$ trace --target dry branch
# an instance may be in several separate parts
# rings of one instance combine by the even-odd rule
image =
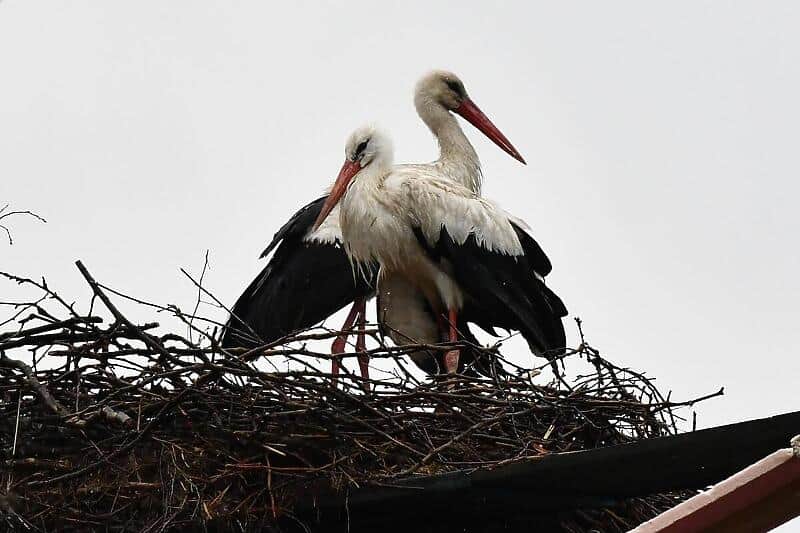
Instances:
[[[8,211],[9,204],[6,204],[0,208],[0,230],[4,231],[8,240],[9,245],[13,245],[13,240],[11,231],[5,224],[5,219],[19,215],[29,216],[41,222],[46,223],[45,219],[39,215],[29,210],[16,210]]]

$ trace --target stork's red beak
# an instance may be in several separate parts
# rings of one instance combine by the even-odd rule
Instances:
[[[351,180],[361,169],[360,162],[347,159],[343,165],[332,188],[330,193],[323,206],[321,211],[314,224],[313,230],[317,229],[344,195]]]
[[[523,158],[510,142],[491,121],[475,104],[471,99],[467,98],[454,111],[478,129],[503,150],[521,163],[526,164]]]

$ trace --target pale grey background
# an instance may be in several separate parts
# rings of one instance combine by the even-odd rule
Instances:
[[[141,297],[191,308],[196,293],[177,270],[180,265],[199,272],[206,248],[212,250],[207,285],[229,304],[262,266],[256,255],[291,213],[325,189],[342,162],[344,137],[362,122],[376,120],[394,135],[398,161],[426,161],[435,157],[435,143],[414,112],[410,96],[416,79],[429,68],[450,68],[462,76],[472,96],[528,159],[528,167],[519,165],[466,125],[485,166],[485,194],[530,223],[556,266],[550,280],[573,314],[584,318],[589,340],[614,360],[646,370],[678,398],[704,394],[724,385],[728,394],[699,408],[702,427],[799,409],[797,340],[800,255],[797,170],[800,79],[800,5],[792,2],[567,2],[544,4],[528,2],[352,2],[342,3],[39,1],[6,0],[0,8],[0,201],[37,211],[50,221],[44,225],[20,218],[13,222],[16,244],[0,243],[0,269],[33,276],[42,275],[66,297],[88,302],[88,290],[71,262],[80,257],[102,281]],[[137,319],[153,318],[125,305]]]

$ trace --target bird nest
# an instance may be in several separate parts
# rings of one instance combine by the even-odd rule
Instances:
[[[162,531],[180,527],[211,526],[226,530],[292,529],[287,524],[313,523],[315,516],[298,511],[311,499],[360,487],[383,486],[416,476],[496,467],[555,453],[576,451],[674,434],[680,409],[695,402],[671,402],[643,374],[616,366],[585,342],[558,361],[559,377],[548,382],[536,373],[550,368],[522,368],[503,362],[507,372],[489,379],[462,376],[445,379],[421,378],[404,366],[403,354],[420,346],[389,347],[372,331],[377,347],[368,351],[371,358],[395,358],[395,373],[367,383],[360,377],[344,371],[334,387],[331,374],[315,366],[330,355],[311,350],[312,341],[331,339],[338,333],[322,329],[305,331],[255,349],[222,349],[197,317],[173,307],[154,306],[183,320],[193,335],[160,332],[156,323],[134,324],[112,303],[123,295],[99,283],[77,263],[103,310],[80,313],[42,282],[5,275],[7,279],[41,292],[32,302],[13,304],[14,316],[2,323],[6,333],[0,333],[0,458],[4,465],[0,489],[0,512],[12,527],[36,531],[92,529]],[[676,495],[655,495],[606,509],[577,511],[563,516],[564,529],[622,530],[676,504]],[[568,378],[573,361],[591,370]],[[452,343],[426,347],[433,350],[452,350]]]

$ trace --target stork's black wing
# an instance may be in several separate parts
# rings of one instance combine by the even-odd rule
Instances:
[[[550,358],[564,353],[566,342],[562,318],[567,315],[566,307],[558,296],[543,283],[542,279],[551,269],[550,262],[536,241],[522,229],[514,225],[524,251],[524,255],[515,257],[492,252],[477,244],[473,234],[462,244],[455,243],[444,226],[436,244],[429,243],[421,231],[415,231],[418,240],[436,262],[446,260],[456,281],[468,297],[462,315],[489,332],[496,327],[521,332],[535,353]]]
[[[310,203],[299,210],[275,235],[260,257],[265,257],[274,249],[274,254],[260,274],[253,280],[236,302],[221,341],[223,347],[243,346],[250,347],[271,342],[300,329],[314,326],[358,297],[368,295],[373,291],[376,269],[366,269],[368,280],[360,275],[354,277],[350,263],[340,244],[326,244],[304,241],[305,237],[312,227],[328,196],[324,196]]]

